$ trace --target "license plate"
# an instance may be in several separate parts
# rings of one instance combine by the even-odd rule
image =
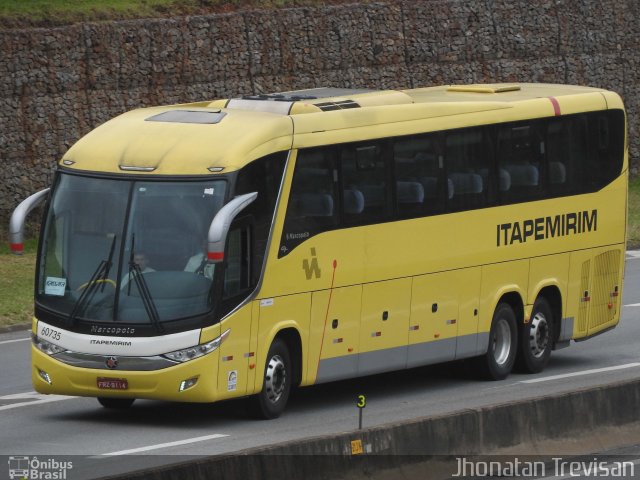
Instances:
[[[128,390],[128,383],[127,379],[119,378],[115,378],[97,377],[97,386],[99,389],[120,390]]]

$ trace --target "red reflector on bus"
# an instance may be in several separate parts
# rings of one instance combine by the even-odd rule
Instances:
[[[222,252],[208,252],[208,254],[207,256],[209,260],[223,260],[224,256],[224,253]]]
[[[222,361],[224,362],[233,360],[233,356],[224,356],[226,357],[222,357]]]

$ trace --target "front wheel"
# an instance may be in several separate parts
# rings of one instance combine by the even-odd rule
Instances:
[[[111,398],[102,397],[98,397],[98,402],[104,407],[108,409],[128,409],[134,403],[135,399]]]
[[[258,395],[251,399],[250,413],[255,417],[263,419],[273,419],[279,417],[284,410],[290,393],[292,380],[290,356],[286,343],[281,339],[275,339],[268,352],[265,368],[262,391]]]
[[[551,308],[548,302],[545,298],[541,297],[535,301],[529,322],[523,326],[522,330],[520,346],[517,361],[517,368],[526,373],[538,373],[542,371],[548,362],[550,357],[552,347],[553,315]]]
[[[517,346],[517,325],[514,312],[511,306],[505,303],[500,303],[495,310],[490,331],[488,351],[482,356],[477,359],[479,372],[482,377],[491,380],[501,380],[507,377],[511,371],[515,362]]]

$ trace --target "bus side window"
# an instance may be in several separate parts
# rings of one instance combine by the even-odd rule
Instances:
[[[489,195],[492,178],[491,150],[485,139],[486,129],[474,128],[447,134],[445,148],[445,158],[448,180],[451,184],[452,192],[448,199],[448,211],[456,211],[483,208],[489,204]]]
[[[244,214],[251,216],[253,221],[252,240],[252,266],[251,279],[252,285],[256,285],[262,270],[272,221],[286,161],[286,152],[280,152],[258,159],[243,167],[238,175],[235,188],[235,195],[239,195],[254,192],[258,193],[257,200],[253,202],[244,210]]]
[[[544,159],[545,144],[538,134],[535,124],[528,123],[504,126],[498,129],[498,161],[499,185],[498,192],[501,203],[506,204],[538,199],[543,195],[545,183],[544,179],[545,171],[543,159]]]
[[[337,191],[338,183],[334,149],[330,147],[325,147],[299,151],[292,183],[279,253],[279,257],[284,256],[306,239],[325,231],[337,228],[339,219],[338,210],[338,199]]]
[[[445,180],[442,155],[438,151],[437,135],[431,134],[395,140],[393,149],[394,167],[396,186],[396,206],[399,218],[413,218],[425,215],[437,213],[443,210],[443,195],[454,194],[451,187]]]
[[[591,189],[588,184],[586,168],[587,163],[586,146],[586,132],[585,117],[581,115],[556,119],[549,121],[546,128],[547,159],[549,172],[549,188],[550,196],[554,197],[586,192]]]
[[[381,143],[350,145],[342,148],[340,154],[344,203],[343,214],[344,222],[347,226],[372,224],[391,220],[389,173],[388,165],[383,154],[383,147]]]
[[[562,190],[570,190],[572,187],[568,174],[571,173],[571,178],[574,178],[573,171],[573,166],[568,164],[569,157],[565,149],[566,145],[562,138],[563,136],[563,126],[561,120],[551,120],[546,127],[546,142],[547,158],[549,169],[549,188],[551,196],[555,196],[561,193]]]
[[[225,257],[226,257],[226,267],[224,277],[223,298],[229,298],[240,294],[246,291],[251,287],[250,250],[251,246],[250,235],[250,228],[247,226],[234,228],[228,233]]]
[[[619,109],[602,112],[596,112],[588,114],[588,133],[587,137],[588,147],[588,167],[587,172],[589,187],[588,191],[597,191],[615,179],[621,172],[624,153],[624,114]]]

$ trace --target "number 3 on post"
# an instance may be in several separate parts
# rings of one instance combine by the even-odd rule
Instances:
[[[362,429],[363,414],[363,410],[366,406],[366,396],[362,394],[361,393],[358,397],[357,402],[357,406],[359,410],[359,429]]]

